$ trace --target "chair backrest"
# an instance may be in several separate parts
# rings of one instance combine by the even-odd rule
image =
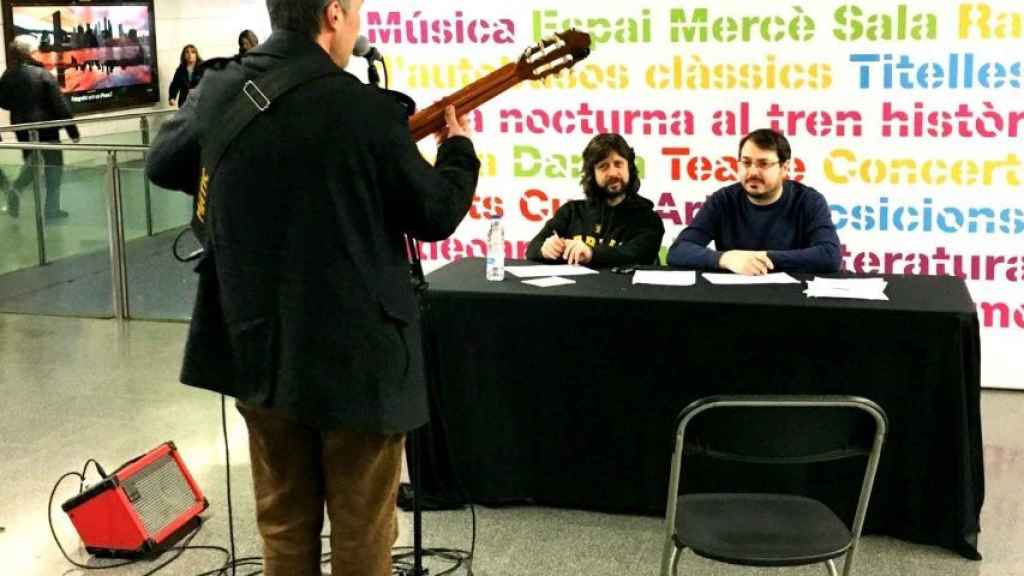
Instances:
[[[684,454],[700,453],[715,458],[752,463],[807,463],[828,461],[866,455],[867,462],[851,530],[854,539],[859,538],[868,504],[888,423],[884,411],[872,401],[854,396],[753,395],[749,396],[713,396],[694,401],[680,412],[677,422],[675,449],[671,467],[665,530],[673,531]]]
[[[875,411],[884,419],[881,409],[869,401],[849,397],[841,401],[835,397],[829,400],[818,397],[712,397],[692,402],[680,415],[678,432],[682,435],[687,454],[700,453],[714,458],[753,463],[801,463],[820,462],[867,455],[872,451],[877,424],[871,411]],[[868,409],[861,409],[861,402],[867,402]]]

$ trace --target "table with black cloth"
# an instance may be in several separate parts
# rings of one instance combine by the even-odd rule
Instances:
[[[676,414],[692,400],[714,394],[851,394],[873,399],[888,413],[889,427],[864,531],[947,548],[979,560],[977,541],[984,486],[980,409],[979,326],[976,311],[963,280],[951,277],[886,276],[888,301],[806,298],[803,284],[715,286],[699,275],[695,287],[633,285],[631,276],[609,272],[573,277],[575,284],[546,288],[533,287],[508,274],[503,282],[487,282],[482,258],[464,258],[429,274],[424,321],[432,385],[432,421],[421,433],[421,502],[459,498],[458,481],[475,502],[487,504],[522,503],[663,516]],[[800,480],[808,492],[825,500],[843,516],[850,517],[863,466],[860,461],[848,469],[808,470]],[[697,475],[686,480],[698,491],[703,480]],[[752,489],[762,478],[747,474]]]

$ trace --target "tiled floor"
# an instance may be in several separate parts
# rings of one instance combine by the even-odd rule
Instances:
[[[64,560],[50,536],[46,514],[47,499],[55,481],[66,471],[79,470],[88,458],[96,458],[108,470],[166,440],[173,440],[211,503],[204,526],[192,544],[228,545],[224,459],[218,396],[175,384],[186,326],[182,324],[67,319],[0,314],[0,524],[0,574],[17,576],[83,574]],[[480,576],[624,575],[657,574],[662,524],[659,519],[529,507],[497,509],[478,508],[477,546],[473,569]],[[1024,460],[1024,393],[989,391],[983,395],[987,495],[982,521],[981,562],[969,562],[948,551],[872,536],[863,540],[856,573],[863,575],[1024,575],[1024,498],[1021,494]],[[249,483],[244,424],[229,406],[228,417],[237,555],[259,554]],[[425,542],[430,547],[469,548],[470,513],[462,511],[424,514]],[[756,570],[718,565],[687,555],[680,573],[706,575],[825,574],[822,567],[791,570]],[[57,534],[75,560],[101,565],[78,547],[76,536],[58,504],[78,491],[77,481],[68,481],[59,487],[53,516]],[[160,574],[191,575],[218,568],[223,556],[213,551],[189,551]],[[102,573],[117,575],[142,575],[157,564],[143,564]],[[399,545],[410,544],[409,516],[404,513]],[[428,563],[434,575],[446,564]]]

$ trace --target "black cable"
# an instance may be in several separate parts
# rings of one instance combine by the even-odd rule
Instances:
[[[100,570],[121,567],[137,563],[139,560],[129,560],[115,564],[103,566],[91,566],[79,563],[71,559],[61,544],[56,534],[52,518],[52,505],[55,494],[60,484],[67,478],[73,476],[78,476],[83,483],[84,481],[84,476],[77,472],[72,471],[64,474],[58,479],[53,488],[49,497],[47,514],[50,531],[58,548],[64,557],[68,562],[76,567],[87,570]]]
[[[172,254],[177,261],[184,263],[193,261],[199,258],[203,253],[203,248],[201,247],[185,256],[180,255],[178,245],[185,234],[192,230],[190,227],[186,226],[177,234],[172,244]]]
[[[228,515],[228,523],[230,544],[231,576],[236,576],[236,556],[235,539],[233,525],[233,512],[231,486],[229,441],[228,438],[226,410],[226,397],[222,393],[221,398],[222,426],[222,430],[224,442],[225,458],[226,480]]]
[[[189,545],[202,528],[203,522],[200,520],[195,530],[193,530],[182,545],[173,547],[165,551],[177,550],[177,553],[167,560],[141,576],[151,576],[171,563],[175,561],[188,549],[190,549]]]
[[[443,576],[453,573],[464,565],[468,565],[470,558],[470,554],[464,550],[444,548],[425,548],[422,551],[424,557],[433,557],[452,562],[452,566],[436,574],[435,576]],[[412,562],[407,559],[414,557],[414,552],[413,547],[407,546],[393,548],[393,551],[401,551],[393,556],[393,573],[398,575],[406,574],[413,569]]]
[[[449,438],[447,424],[443,414],[436,414],[440,426],[449,462],[451,463],[452,475],[455,480],[457,489],[459,490],[460,495],[468,505],[471,513],[471,546],[466,561],[468,574],[472,576],[472,561],[475,556],[475,545],[477,534],[477,520],[475,512],[475,506],[455,466],[450,444],[447,440]]]
[[[83,493],[85,482],[85,477],[90,463],[93,463],[95,467],[97,472],[101,478],[105,478],[106,474],[102,467],[95,459],[89,458],[83,466],[82,471],[80,477],[79,494]]]

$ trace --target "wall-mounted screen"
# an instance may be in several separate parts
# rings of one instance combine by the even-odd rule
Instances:
[[[144,1],[13,0],[4,3],[5,41],[11,59],[10,43],[19,36],[31,42],[33,58],[54,75],[75,113],[97,111],[143,105],[159,101],[153,4],[151,0]]]

